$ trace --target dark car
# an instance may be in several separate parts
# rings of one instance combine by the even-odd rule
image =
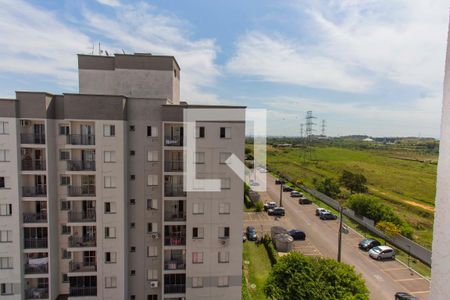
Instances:
[[[337,218],[338,217],[330,212],[322,212],[320,215],[320,219],[323,220],[336,220]]]
[[[360,241],[359,245],[358,245],[360,249],[367,251],[368,251],[373,248],[377,246],[379,246],[382,244],[378,241],[373,239],[367,238]]]
[[[257,239],[256,229],[252,226],[248,226],[246,230],[246,235],[248,240],[251,241],[256,241]]]
[[[291,229],[293,230],[288,231],[288,234],[295,240],[304,240],[306,239],[306,235],[303,231],[295,229]]]
[[[395,300],[419,300],[418,298],[411,295],[405,292],[397,292],[395,295]]]
[[[274,216],[284,216],[285,214],[285,209],[282,207],[277,207],[273,209],[269,209],[268,212],[268,214]]]
[[[298,201],[300,205],[303,205],[312,204],[312,201],[308,199],[305,197],[301,197]]]
[[[291,197],[296,198],[296,197],[298,198],[303,196],[303,194],[298,191],[295,191],[295,190],[291,192],[290,195]]]
[[[284,183],[283,180],[279,179],[275,179],[275,183],[276,185],[280,185],[280,184]]]
[[[293,188],[289,186],[283,186],[283,192],[289,192],[293,191]]]

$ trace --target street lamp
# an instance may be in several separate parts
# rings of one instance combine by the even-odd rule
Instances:
[[[341,262],[341,257],[342,243],[342,239],[343,221],[343,213],[342,215],[343,207],[341,203],[340,204],[340,210],[339,208],[340,214],[339,232],[338,237],[338,248],[337,261],[340,262]]]
[[[284,182],[285,181],[281,180],[280,189],[280,207],[283,207],[282,203],[283,187]]]

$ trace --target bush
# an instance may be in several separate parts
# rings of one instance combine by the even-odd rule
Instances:
[[[315,183],[314,183],[318,191],[332,198],[337,198],[340,194],[341,192],[339,183],[332,179],[327,177],[323,181],[317,182],[317,179]]]
[[[265,234],[261,239],[260,241],[264,246],[266,250],[270,261],[272,266],[276,264],[277,262],[278,257],[278,253],[275,248],[269,235],[267,234]]]
[[[255,204],[254,207],[255,205],[255,210],[256,212],[260,212],[263,211],[264,205],[262,201],[258,200],[258,202],[257,200]]]
[[[242,296],[242,300],[250,300],[250,294],[248,290],[246,279],[246,277],[244,276],[242,276],[242,293],[241,291]]]
[[[340,181],[351,193],[365,193],[369,190],[368,189],[366,185],[367,184],[367,180],[364,175],[360,174],[357,174],[344,170],[341,176]]]

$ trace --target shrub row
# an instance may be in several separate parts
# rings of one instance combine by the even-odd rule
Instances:
[[[278,253],[275,248],[269,235],[267,234],[265,234],[261,239],[260,241],[264,246],[266,250],[270,261],[272,266],[276,264],[277,262],[278,257]]]

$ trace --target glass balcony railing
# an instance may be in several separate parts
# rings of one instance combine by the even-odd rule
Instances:
[[[39,213],[23,213],[23,223],[43,223],[47,222],[47,213],[45,212],[41,212]]]
[[[183,146],[183,136],[165,136],[164,141],[164,145],[167,146]]]
[[[45,144],[45,134],[37,134],[29,133],[31,134],[25,133],[21,133],[20,137],[21,139],[21,143],[24,144]]]
[[[69,246],[74,248],[83,247],[95,247],[96,245],[96,236],[88,237],[82,237],[70,236],[69,239]]]
[[[68,218],[69,222],[95,222],[96,220],[96,212],[93,208],[92,210],[84,211],[69,211],[68,214]]]
[[[74,145],[95,145],[95,135],[89,135],[75,134],[71,134],[67,136],[67,144]]]
[[[84,186],[68,186],[68,195],[72,197],[79,197],[86,196],[90,196],[92,197],[96,195],[96,190],[95,186],[91,185],[88,185]]]
[[[47,190],[46,185],[41,185],[39,186],[26,186],[22,187],[22,196],[25,197],[45,197],[47,194]]]
[[[97,270],[97,266],[95,262],[82,262],[70,261],[69,264],[69,268],[70,272],[94,272]]]
[[[48,263],[46,264],[28,264],[28,263],[24,265],[25,274],[47,274],[48,272]]]
[[[24,238],[24,248],[27,249],[34,249],[47,248],[48,246],[48,239],[46,238]]]
[[[183,160],[168,160],[170,161],[165,161],[164,165],[165,169],[165,172],[174,172],[183,171]]]
[[[164,293],[169,294],[180,294],[185,293],[185,284],[165,284],[164,287]]]
[[[70,290],[69,297],[82,297],[93,296],[97,296],[97,287],[70,287]]]
[[[165,184],[164,191],[164,195],[167,197],[184,197],[186,196],[186,192],[184,191],[183,186],[182,184],[178,185],[172,184]]]
[[[22,162],[22,170],[25,171],[42,171],[46,170],[46,161],[44,160],[37,160],[33,159],[27,160],[28,159],[23,159]]]
[[[181,246],[186,245],[186,237],[187,236],[183,235],[176,234],[174,235],[165,236],[165,245],[168,246]]]
[[[49,297],[48,288],[29,288],[25,289],[25,299],[48,299]]]

